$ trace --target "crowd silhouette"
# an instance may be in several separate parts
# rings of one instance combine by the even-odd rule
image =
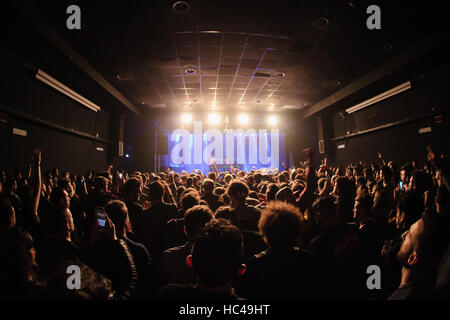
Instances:
[[[177,300],[228,300],[359,299],[396,300],[449,298],[449,203],[450,177],[449,166],[444,157],[436,154],[428,147],[423,167],[414,161],[404,164],[384,160],[380,153],[371,164],[361,163],[340,167],[330,165],[325,157],[317,168],[313,163],[314,154],[310,148],[305,151],[306,160],[294,168],[286,168],[273,174],[258,170],[247,172],[237,169],[220,173],[213,164],[209,173],[199,171],[176,173],[169,169],[159,172],[123,172],[110,166],[104,171],[88,172],[83,176],[54,168],[44,172],[41,168],[41,150],[35,149],[27,171],[1,172],[0,191],[0,267],[1,299],[62,300],[140,300],[144,299]],[[74,289],[67,285],[68,266],[79,267],[81,287]],[[377,266],[381,276],[375,288],[368,286],[368,266]]]

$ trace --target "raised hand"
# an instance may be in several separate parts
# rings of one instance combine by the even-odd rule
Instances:
[[[37,165],[40,165],[41,161],[41,150],[37,148],[35,150],[34,148],[33,155],[33,159],[32,157],[33,162]]]

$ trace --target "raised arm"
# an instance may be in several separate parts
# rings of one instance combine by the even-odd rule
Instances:
[[[383,158],[381,153],[378,153],[378,157],[384,166],[386,165],[386,162]]]
[[[41,179],[41,166],[40,168],[41,160],[41,152],[39,149],[35,149],[33,155],[32,164],[33,162],[34,170],[34,177],[33,186],[34,184],[32,199],[32,212],[37,222],[39,222],[38,210],[41,193],[42,182]]]

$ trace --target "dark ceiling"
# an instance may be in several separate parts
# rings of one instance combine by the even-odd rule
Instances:
[[[319,1],[187,0],[191,7],[185,14],[172,11],[173,0],[143,1],[62,1],[58,2],[30,1],[32,5],[72,47],[82,57],[144,115],[148,112],[163,113],[184,110],[200,111],[211,110],[286,111],[302,113],[310,107],[375,68],[386,62],[442,27],[444,10],[408,1],[351,1],[345,0]],[[48,43],[48,48],[26,47],[23,40],[37,32],[29,30],[11,40],[10,44],[38,64],[52,66],[56,79],[67,79],[68,83],[86,93],[92,101],[104,99],[82,88],[93,81],[76,74],[68,58],[54,52],[61,49],[58,43]],[[82,9],[81,30],[68,30],[66,26],[66,7],[75,3]],[[381,9],[382,30],[369,30],[366,26],[367,6],[377,3]],[[56,68],[55,64],[72,68],[69,73],[64,67]],[[65,58],[64,64],[54,60]]]

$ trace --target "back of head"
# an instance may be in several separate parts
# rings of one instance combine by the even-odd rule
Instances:
[[[187,192],[183,194],[180,201],[182,206],[185,211],[199,204],[200,203],[200,199],[197,193],[191,192]]]
[[[316,200],[313,205],[313,209],[314,211],[322,216],[332,217],[336,217],[337,215],[337,205],[335,201],[335,198],[331,196],[325,196],[327,197],[322,197]]]
[[[411,175],[411,179],[413,180],[413,185],[415,190],[421,195],[425,192],[428,186],[428,179],[427,173],[423,170],[414,170]]]
[[[126,197],[130,195],[131,194],[139,192],[139,190],[141,185],[141,181],[137,178],[131,178],[127,180],[123,186],[122,191],[122,195]]]
[[[164,194],[164,187],[162,183],[158,181],[153,181],[149,186],[149,195],[152,201],[153,200],[161,200]]]
[[[392,173],[393,175],[391,168],[390,168],[387,166],[382,166],[380,169],[383,174],[384,178],[384,179],[386,182],[390,182],[390,181],[392,177]]]
[[[128,218],[128,210],[126,205],[123,201],[117,200],[113,200],[109,202],[108,202],[105,208],[105,211],[107,215],[114,225],[115,225],[116,231],[123,230],[124,226],[127,226]]]
[[[105,191],[107,186],[109,182],[107,178],[105,176],[99,175],[94,180],[94,189],[98,191]]]
[[[275,200],[277,200],[289,203],[293,203],[294,201],[294,199],[292,191],[288,186],[284,187],[278,191],[275,197]]]
[[[209,222],[197,236],[192,249],[192,259],[194,271],[198,277],[200,282],[212,287],[225,285],[229,283],[235,276],[242,263],[242,255],[243,247],[242,236],[238,228],[232,225],[229,221],[222,219],[214,219]]]
[[[217,180],[217,177],[215,172],[209,172],[208,175],[208,179],[215,181]]]
[[[249,190],[248,185],[241,181],[232,181],[228,187],[227,192],[227,194],[236,199],[239,201],[245,201],[245,199],[248,195],[249,194]]]
[[[230,221],[234,224],[236,224],[237,220],[236,211],[232,208],[229,206],[222,206],[215,210],[214,217],[217,219],[225,219]]]
[[[215,185],[213,180],[209,179],[205,179],[203,183],[203,185],[204,191],[208,193],[212,193],[214,189]]]
[[[434,276],[438,267],[440,261],[448,246],[448,231],[445,225],[440,222],[437,217],[429,213],[424,213],[421,218],[423,221],[423,232],[419,235],[417,247],[416,249],[419,256],[419,271],[424,276]]]
[[[398,207],[401,213],[405,214],[404,222],[406,227],[408,228],[420,218],[424,208],[423,202],[420,196],[415,192],[407,191],[409,192],[404,193],[400,199]]]
[[[0,231],[2,231],[14,226],[13,224],[15,223],[14,218],[14,211],[13,206],[10,200],[3,198],[1,199],[0,200]]]
[[[60,206],[64,203],[66,202],[67,192],[63,187],[58,186],[58,187],[53,188],[50,196],[50,200],[52,204],[56,206]]]
[[[371,196],[367,194],[365,194],[355,199],[355,202],[357,202],[358,207],[363,210],[369,215],[371,214],[373,206],[373,200]]]
[[[275,201],[270,203],[262,212],[259,222],[259,229],[261,233],[267,241],[269,246],[274,247],[289,247],[294,246],[301,232],[302,217],[298,208],[290,204],[279,201]]]
[[[271,201],[275,200],[277,192],[279,191],[279,188],[277,184],[273,183],[272,183],[268,186],[266,194],[267,196],[267,200]]]
[[[446,187],[445,186],[441,186],[436,189],[436,203],[439,207],[439,212],[443,212],[449,209],[450,201],[450,194]]]
[[[193,240],[197,234],[204,226],[207,223],[213,218],[213,214],[209,207],[204,205],[197,205],[187,210],[184,216],[184,225],[186,230],[187,236],[190,240]]]

